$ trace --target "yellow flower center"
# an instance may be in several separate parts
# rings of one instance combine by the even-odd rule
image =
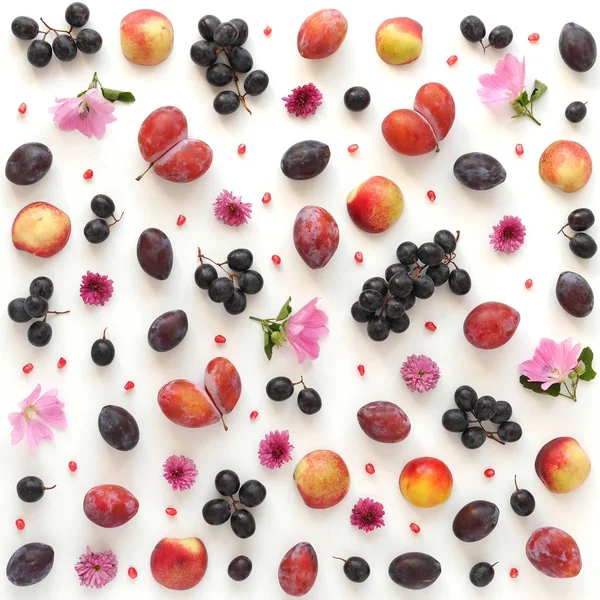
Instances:
[[[34,406],[28,406],[23,412],[24,415],[26,420],[27,421],[35,419],[38,415],[37,411]]]

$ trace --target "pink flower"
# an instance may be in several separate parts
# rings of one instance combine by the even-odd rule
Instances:
[[[82,281],[80,287],[80,295],[85,304],[92,305],[103,305],[110,300],[113,292],[113,281],[107,278],[108,276],[97,273],[92,273],[88,270],[86,275],[82,276]]]
[[[288,113],[293,114],[297,117],[301,117],[305,118],[310,114],[315,114],[317,109],[322,103],[322,94],[314,84],[310,83],[305,85],[294,88],[290,94],[282,99],[285,103]]]
[[[22,409],[21,412],[13,412],[8,415],[9,422],[13,427],[11,438],[12,445],[16,445],[25,437],[30,449],[36,450],[41,440],[45,439],[52,440],[54,435],[50,427],[63,429],[67,427],[67,421],[63,410],[64,404],[57,399],[58,390],[52,388],[41,395],[41,386],[38,384],[31,394],[17,405]]]
[[[56,99],[57,105],[50,108],[49,112],[54,114],[54,121],[62,131],[72,131],[76,129],[89,138],[93,136],[99,139],[104,136],[107,124],[116,121],[116,117],[112,114],[114,110],[113,104],[102,96],[97,88],[87,89],[83,97]]]
[[[296,352],[298,358],[298,362],[301,363],[307,358],[314,359],[318,358],[320,351],[318,341],[321,336],[327,334],[329,331],[326,325],[328,321],[328,317],[325,312],[315,307],[319,298],[315,298],[290,317],[285,326],[285,331],[287,339]]]
[[[118,569],[118,563],[116,555],[110,550],[103,552],[94,552],[87,546],[86,551],[79,559],[74,568],[80,580],[80,585],[92,588],[102,588],[116,577]]]
[[[499,60],[496,65],[494,74],[484,74],[479,77],[479,82],[483,87],[478,90],[478,94],[482,103],[495,103],[507,100],[514,100],[520,95],[524,87],[525,73],[525,59],[521,62],[513,55],[509,53],[504,60]]]
[[[258,454],[261,465],[271,469],[279,468],[284,464],[292,460],[291,452],[295,447],[289,443],[289,430],[280,431],[276,430],[266,434],[264,440],[260,441]]]
[[[490,243],[494,245],[494,251],[509,254],[518,250],[524,242],[526,232],[526,228],[519,217],[505,215],[498,225],[493,226],[493,233],[489,235],[490,239]]]
[[[235,227],[246,224],[251,217],[252,209],[252,203],[243,203],[241,197],[234,196],[233,193],[224,189],[217,197],[213,205],[215,208],[215,215],[217,219],[228,225]]]
[[[423,393],[435,388],[440,377],[440,372],[437,364],[430,358],[422,354],[418,356],[414,354],[406,359],[401,368],[401,374],[409,390]]]
[[[369,498],[359,499],[353,508],[350,517],[350,521],[352,525],[366,532],[370,532],[385,525],[384,519],[385,511],[382,504]]]
[[[184,456],[171,455],[165,462],[163,466],[164,477],[171,486],[174,491],[178,490],[183,491],[191,488],[195,482],[198,472],[194,461]]]
[[[580,343],[572,347],[572,340],[569,338],[560,343],[543,337],[535,351],[533,359],[525,361],[519,365],[520,373],[525,376],[532,382],[540,382],[543,390],[547,390],[552,384],[562,383],[577,366],[582,347]]]

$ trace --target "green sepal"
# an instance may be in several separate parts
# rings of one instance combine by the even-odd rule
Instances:
[[[531,382],[525,375],[521,375],[519,379],[522,386],[536,393],[540,394],[549,395],[553,397],[557,397],[560,395],[561,385],[560,383],[556,383],[550,386],[547,390],[543,390],[541,382]]]
[[[534,89],[531,96],[530,102],[532,103],[539,99],[540,97],[544,95],[548,88],[548,86],[542,82],[536,79],[534,85]]]
[[[596,377],[596,373],[592,367],[593,355],[593,351],[588,346],[582,350],[578,360],[583,362],[585,366],[585,372],[578,377],[584,381],[591,381]]]
[[[282,321],[288,318],[289,316],[292,312],[292,308],[290,304],[292,299],[289,296],[287,300],[284,304],[279,312],[279,313],[275,319],[277,321]]]
[[[271,340],[270,336],[265,330],[264,335],[264,351],[269,361],[272,359],[274,345],[272,341]]]

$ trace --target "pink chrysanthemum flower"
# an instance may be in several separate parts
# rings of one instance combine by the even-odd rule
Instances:
[[[495,103],[507,100],[514,100],[520,95],[524,87],[525,73],[525,59],[521,62],[513,55],[509,53],[506,55],[505,59],[497,61],[494,74],[484,74],[479,77],[479,83],[483,86],[478,90],[478,94],[482,103]]]
[[[323,95],[314,84],[310,83],[305,85],[294,88],[288,96],[282,98],[288,113],[293,114],[297,117],[305,118],[310,114],[315,114],[317,109],[322,103]]]
[[[217,219],[230,226],[235,227],[246,224],[251,217],[252,207],[252,203],[243,203],[241,197],[234,196],[232,191],[223,190],[217,197],[213,204],[215,211],[215,215]]]
[[[291,452],[295,447],[289,443],[289,430],[280,431],[276,430],[266,434],[264,439],[260,441],[258,454],[261,465],[271,469],[279,468],[284,464],[292,460]]]
[[[163,473],[164,477],[171,486],[174,491],[181,491],[189,489],[194,485],[198,472],[195,464],[193,460],[184,456],[171,455],[165,462],[163,466]]]
[[[385,511],[382,504],[369,498],[359,499],[353,508],[350,517],[350,521],[352,525],[366,532],[370,532],[385,525],[384,519]]]
[[[74,567],[80,581],[80,585],[93,588],[102,588],[116,577],[118,569],[118,563],[116,555],[110,550],[103,552],[94,552],[88,547],[86,547],[86,552],[80,556],[79,560]]]
[[[110,300],[113,292],[113,281],[107,278],[108,276],[97,273],[92,273],[88,270],[86,274],[82,276],[82,281],[80,287],[80,295],[84,303],[91,305],[103,305]]]
[[[328,321],[327,313],[315,307],[319,298],[315,298],[290,317],[285,326],[285,333],[290,344],[294,349],[298,357],[298,362],[301,363],[307,358],[314,359],[318,358],[320,351],[318,341],[321,336],[327,334],[329,331],[326,325]]]
[[[423,393],[435,388],[440,377],[440,371],[437,364],[430,358],[422,354],[418,356],[414,354],[406,359],[401,368],[401,374],[409,390]]]
[[[578,358],[582,349],[582,344],[571,345],[573,341],[569,338],[559,343],[547,338],[543,338],[534,352],[533,359],[525,361],[519,365],[520,373],[525,376],[532,382],[540,382],[544,391],[554,384],[563,382],[578,365]]]
[[[54,114],[54,121],[62,131],[69,131],[78,130],[89,138],[93,136],[99,139],[105,135],[106,125],[117,120],[113,114],[114,108],[113,103],[105,99],[97,88],[87,89],[82,97],[56,99],[57,105],[49,108],[49,112]]]
[[[526,232],[526,228],[519,217],[506,215],[496,226],[493,226],[493,233],[489,235],[491,244],[493,244],[495,251],[509,254],[518,250],[524,242]]]
[[[38,384],[30,395],[18,404],[22,411],[10,413],[8,419],[13,428],[11,435],[12,446],[18,444],[25,437],[30,449],[36,450],[41,440],[45,439],[52,440],[54,435],[50,427],[61,429],[67,428],[67,420],[63,410],[64,404],[57,398],[58,390],[51,389],[41,394],[41,386]]]

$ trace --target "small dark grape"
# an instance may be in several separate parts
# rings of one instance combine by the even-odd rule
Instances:
[[[234,289],[233,295],[227,300],[223,303],[226,312],[232,315],[237,315],[242,313],[246,310],[247,304],[247,300],[246,295],[241,289],[235,288]]]
[[[467,413],[458,409],[449,409],[442,415],[442,426],[448,431],[458,433],[467,430],[469,426],[469,417]]]
[[[573,123],[578,123],[582,121],[585,117],[587,113],[587,109],[586,104],[580,101],[575,101],[568,105],[565,111],[565,116],[567,120]]]
[[[27,335],[28,340],[33,346],[42,347],[46,345],[50,342],[52,335],[52,329],[49,323],[42,321],[36,321],[29,327]]]
[[[470,412],[472,411],[478,399],[477,393],[475,391],[471,386],[463,385],[456,389],[454,396],[454,400],[459,409],[463,411]]]
[[[432,279],[436,287],[440,286],[444,284],[448,281],[450,275],[450,271],[447,265],[443,264],[439,264],[437,265],[428,267],[426,272],[428,276]]]
[[[395,297],[390,297],[385,304],[385,312],[386,316],[392,319],[396,319],[400,317],[404,314],[405,310],[402,300]]]
[[[107,366],[111,364],[115,357],[115,348],[113,343],[109,340],[103,337],[94,342],[91,348],[91,358],[94,363],[99,366]]]
[[[374,312],[380,309],[383,301],[382,295],[377,291],[373,289],[368,289],[361,292],[359,296],[359,303],[362,308],[370,312]]]
[[[320,395],[312,388],[301,389],[298,395],[298,399],[297,400],[299,409],[305,414],[310,415],[314,414],[320,411],[322,407],[322,401]]]
[[[95,30],[88,28],[79,31],[76,37],[77,48],[83,53],[88,54],[95,54],[101,49],[103,42],[101,35]]]
[[[88,242],[95,244],[103,243],[110,235],[110,229],[107,223],[102,219],[93,219],[86,224],[84,228],[84,235]]]
[[[464,431],[461,435],[461,444],[468,449],[476,449],[482,446],[485,442],[487,437],[485,431],[479,427],[470,427]]]
[[[239,34],[238,28],[232,22],[224,22],[217,25],[213,33],[213,40],[221,46],[229,46],[236,42]]]
[[[191,60],[196,64],[203,67],[209,67],[217,61],[218,54],[217,56],[218,45],[212,42],[202,40],[196,42],[191,46],[190,53]]]
[[[509,443],[515,442],[519,440],[522,436],[522,430],[521,426],[517,423],[512,421],[508,421],[499,425],[497,433],[500,440]]]
[[[264,285],[264,281],[262,275],[258,272],[254,270],[248,270],[243,272],[238,281],[239,288],[245,293],[250,295],[259,293],[262,289]]]
[[[363,285],[363,290],[372,289],[377,291],[384,297],[388,294],[388,285],[384,278],[378,277],[374,277],[367,280]]]
[[[246,43],[248,38],[249,32],[248,24],[242,19],[238,18],[230,19],[230,23],[234,25],[238,29],[238,34],[236,39],[231,45],[235,47],[241,46]]]
[[[400,263],[396,263],[387,267],[385,274],[385,278],[388,284],[390,280],[396,273],[401,272],[408,273],[408,267]]]
[[[250,53],[246,49],[239,46],[234,46],[228,54],[230,64],[234,71],[240,73],[248,73],[253,68],[253,59]]]
[[[27,322],[31,320],[31,316],[26,312],[24,306],[25,298],[15,298],[9,302],[8,307],[8,315],[11,320],[18,323],[23,323]]]
[[[234,471],[226,469],[219,472],[215,478],[215,486],[217,491],[224,496],[232,496],[237,493],[240,487],[240,481],[238,476]]]
[[[91,210],[97,217],[104,218],[109,218],[114,214],[115,210],[115,204],[113,200],[109,197],[103,194],[96,194],[92,199],[90,204]]]
[[[416,296],[412,293],[409,294],[401,298],[405,311],[407,311],[414,307],[414,306],[416,302]]]
[[[239,107],[241,102],[238,94],[232,91],[223,91],[216,96],[213,102],[213,108],[218,114],[227,115],[234,113]]]
[[[369,322],[367,326],[367,333],[370,339],[380,342],[385,340],[389,337],[390,329],[387,319],[381,316],[374,316]]]
[[[580,208],[571,212],[568,217],[568,224],[571,229],[578,232],[585,231],[593,226],[595,219],[593,212],[589,209],[585,208]]]
[[[242,504],[249,508],[255,507],[261,504],[265,500],[267,493],[265,486],[257,480],[252,479],[247,481],[240,487],[239,494],[239,499]]]
[[[232,250],[227,256],[227,264],[229,268],[237,272],[244,272],[251,268],[253,261],[253,255],[250,250],[243,248]]]
[[[40,318],[44,317],[47,313],[49,309],[49,305],[47,300],[41,296],[35,296],[31,295],[26,298],[23,306],[26,313],[32,318]]]
[[[513,39],[513,32],[508,26],[502,25],[496,27],[490,31],[488,38],[489,42],[491,46],[497,49],[501,49],[505,48],[510,45]]]
[[[435,290],[435,286],[432,278],[427,275],[420,274],[422,275],[413,278],[413,293],[417,298],[421,299],[425,299],[429,298],[433,295]]]
[[[229,563],[227,571],[229,577],[235,581],[243,581],[250,576],[252,569],[252,562],[248,557],[241,555],[236,557]]]
[[[587,233],[578,232],[573,236],[569,242],[569,248],[574,254],[580,258],[587,259],[591,258],[597,253],[597,244],[593,238]]]
[[[370,574],[370,567],[366,560],[360,557],[353,556],[344,561],[343,572],[349,580],[355,583],[361,583],[367,580]]]
[[[490,563],[484,562],[480,562],[473,566],[469,574],[469,579],[474,586],[481,588],[489,585],[494,578],[495,572],[493,567]]]
[[[234,290],[234,286],[231,280],[227,277],[218,277],[211,282],[208,289],[208,296],[213,302],[220,303],[224,302],[233,296]]]
[[[218,276],[217,272],[214,266],[205,263],[198,266],[195,272],[194,277],[196,285],[201,289],[206,290],[210,287],[210,285]]]
[[[14,19],[11,24],[11,30],[14,36],[22,40],[32,40],[39,34],[39,26],[36,20],[29,17],[19,16]]]
[[[456,269],[450,273],[448,282],[450,289],[454,294],[459,295],[464,295],[468,293],[471,288],[471,280],[470,276],[466,270],[462,269]]]
[[[417,255],[418,258],[423,264],[432,266],[440,264],[444,257],[444,249],[436,243],[426,242],[419,247]]]
[[[248,74],[244,82],[244,89],[249,96],[257,96],[263,93],[267,88],[269,84],[269,78],[265,71],[259,70],[255,70]]]
[[[221,525],[227,522],[231,516],[231,512],[229,504],[225,499],[215,499],[209,501],[203,506],[202,515],[206,522],[211,525]]]
[[[351,314],[354,320],[359,323],[366,323],[374,316],[374,312],[367,311],[361,307],[358,301],[352,305],[351,310]]]
[[[272,379],[267,383],[266,390],[267,396],[272,400],[277,402],[286,400],[292,396],[294,391],[294,387],[292,381],[286,377],[280,376]]]
[[[397,247],[396,255],[400,263],[410,266],[417,262],[417,258],[418,248],[415,243],[409,242],[403,242]]]
[[[29,293],[33,296],[40,296],[48,300],[52,297],[54,289],[53,282],[49,278],[44,276],[40,276],[35,278],[30,284],[29,289]]]
[[[473,413],[476,419],[482,421],[486,421],[491,419],[496,413],[497,409],[497,405],[496,401],[493,397],[489,396],[483,396],[478,399],[473,408]]]
[[[364,110],[369,106],[371,99],[369,91],[365,88],[360,86],[354,86],[347,90],[344,95],[344,103],[347,109],[354,112],[358,112]]]
[[[58,60],[66,62],[73,60],[77,54],[77,44],[70,35],[62,34],[54,38],[52,45],[53,51]]]
[[[46,489],[43,480],[35,476],[27,476],[20,479],[17,483],[16,489],[18,497],[24,502],[31,503],[39,501],[44,496]]]
[[[460,24],[460,30],[463,36],[470,42],[480,42],[485,37],[486,29],[484,24],[481,19],[473,15],[469,15],[462,20]]]
[[[536,504],[533,494],[527,490],[518,488],[516,481],[516,475],[515,477],[515,483],[516,491],[511,494],[510,501],[511,508],[518,516],[525,517],[530,515],[534,512]]]
[[[512,415],[512,406],[508,402],[504,401],[497,401],[496,406],[496,412],[494,416],[490,418],[490,422],[497,424],[508,421]]]
[[[256,527],[255,520],[252,514],[247,509],[241,509],[239,510],[234,510],[231,516],[230,524],[233,531],[236,536],[242,539],[250,538],[255,533]]]
[[[50,44],[44,40],[33,40],[29,46],[27,52],[27,59],[35,68],[42,68],[48,65],[52,57],[52,48]]]
[[[214,32],[216,28],[221,22],[216,16],[212,15],[205,15],[199,20],[198,25],[198,29],[200,34],[205,40],[209,41],[213,41],[214,37]]]
[[[206,80],[212,85],[220,87],[227,85],[233,81],[234,75],[233,71],[230,66],[223,63],[216,63],[206,69]]]
[[[450,254],[455,251],[457,245],[457,241],[455,235],[451,232],[447,230],[439,230],[434,236],[434,242],[443,248],[443,249],[446,254]]]
[[[86,5],[80,2],[74,2],[69,5],[65,11],[65,21],[70,25],[76,28],[81,28],[88,22],[90,15],[90,10]]]
[[[387,317],[387,322],[391,332],[396,333],[403,333],[409,328],[410,324],[410,319],[406,313],[398,318],[393,318]]]
[[[398,272],[389,280],[389,290],[391,294],[397,298],[405,298],[413,291],[414,285],[414,281],[406,272]]]

